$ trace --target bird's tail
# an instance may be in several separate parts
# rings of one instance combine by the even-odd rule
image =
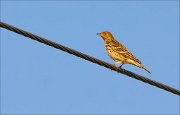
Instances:
[[[152,73],[141,64],[139,67],[143,69],[149,73],[151,74]]]
[[[149,73],[151,74],[151,72],[143,66],[141,62],[138,60],[135,61],[131,60],[127,60],[129,64],[131,64],[143,69]]]

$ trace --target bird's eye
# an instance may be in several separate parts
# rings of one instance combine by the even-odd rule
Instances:
[[[103,34],[106,35],[106,33]]]

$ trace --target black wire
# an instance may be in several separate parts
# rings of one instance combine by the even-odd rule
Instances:
[[[177,95],[180,95],[180,90],[178,90],[169,86],[163,84],[150,79],[134,73],[130,71],[120,68],[117,67],[104,61],[98,59],[90,56],[86,54],[80,52],[67,47],[54,42],[38,36],[33,34],[20,29],[7,24],[2,22],[0,22],[0,27],[4,28],[17,33],[32,39],[40,42],[53,47],[69,53],[76,56],[84,59],[99,65],[103,66],[107,68],[115,71],[119,73],[121,73],[130,77],[144,82],[157,87],[165,90],[169,92],[173,93]]]

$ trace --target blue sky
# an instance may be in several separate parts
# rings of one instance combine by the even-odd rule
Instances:
[[[179,109],[179,96],[173,94],[163,90],[117,73],[79,58],[45,45],[1,28],[1,113],[4,114],[83,114],[173,114],[180,114]],[[123,65],[124,68],[175,88],[179,89],[179,22],[179,1],[85,1],[19,1],[1,1],[1,21],[2,21],[30,32],[46,38],[110,63],[114,63],[106,54],[103,41],[96,33],[103,31],[110,31],[118,41],[122,43],[151,71],[151,75],[139,68],[129,65]]]

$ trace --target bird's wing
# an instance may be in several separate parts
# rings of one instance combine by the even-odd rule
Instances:
[[[141,63],[131,52],[127,50],[127,48],[117,41],[116,40],[112,40],[111,43],[111,45],[115,46],[113,48],[113,49],[116,53],[117,52],[122,56],[128,59],[130,59],[134,61],[139,63],[140,65]]]

